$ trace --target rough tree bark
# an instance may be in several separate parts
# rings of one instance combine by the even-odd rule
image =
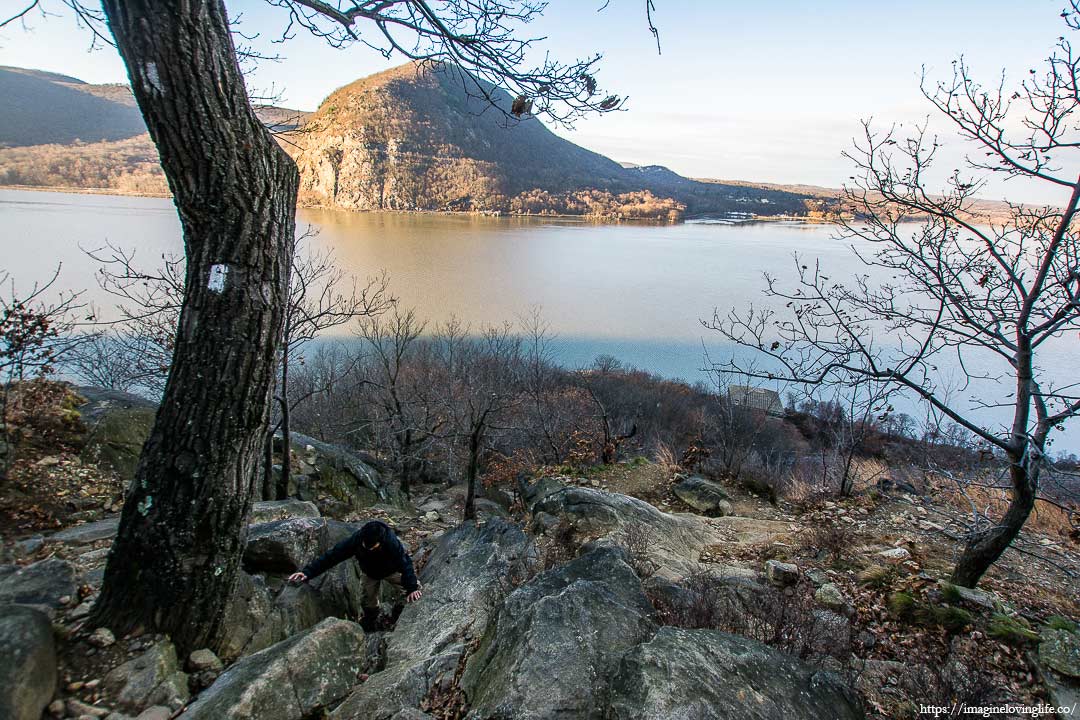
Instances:
[[[244,547],[246,518],[261,467],[272,381],[287,301],[298,175],[295,165],[261,125],[250,106],[232,42],[225,8],[221,0],[104,0],[104,10],[130,77],[133,92],[155,143],[180,217],[187,259],[186,282],[174,356],[163,399],[124,506],[119,533],[108,560],[102,592],[94,609],[94,622],[122,632],[138,626],[169,633],[182,652],[214,645]]]

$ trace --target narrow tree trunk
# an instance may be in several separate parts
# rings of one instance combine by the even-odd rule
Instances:
[[[291,478],[291,445],[290,414],[288,388],[288,370],[289,360],[287,350],[283,357],[281,369],[280,407],[281,411],[282,449],[282,468],[275,494],[275,499],[281,500],[289,497],[289,485]]]
[[[1039,471],[1037,461],[1025,456],[1013,459],[1010,471],[1013,491],[1010,503],[1004,515],[995,526],[971,537],[965,547],[951,577],[951,583],[972,589],[991,566],[1010,545],[1024,526],[1035,504]]]
[[[476,516],[475,508],[476,484],[478,474],[479,454],[483,429],[482,426],[476,426],[470,435],[469,442],[469,460],[467,478],[467,491],[464,508],[464,520],[474,520]]]
[[[401,475],[400,484],[401,489],[405,496],[409,497],[411,492],[412,472],[412,429],[408,428],[405,432],[403,442],[402,449]]]
[[[254,494],[255,499],[267,500],[272,499],[272,486],[273,446],[274,432],[272,428],[268,427],[265,434],[263,469],[259,490]]]
[[[258,490],[254,494],[254,498],[262,500],[274,500],[273,464],[274,452],[273,446],[276,427],[273,422],[272,411],[268,416],[265,440],[263,466]],[[275,380],[272,379],[270,389],[271,398],[275,393]]]
[[[173,359],[161,405],[126,497],[118,535],[111,551],[92,622],[122,633],[139,626],[170,634],[184,656],[189,650],[215,645],[245,543],[245,526],[254,485],[260,477],[272,380],[287,300],[298,176],[296,167],[260,124],[249,104],[222,0],[104,0],[104,10],[131,79],[132,89],[158,151],[181,220],[187,261],[184,296]]]

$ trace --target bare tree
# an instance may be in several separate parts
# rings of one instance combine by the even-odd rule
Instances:
[[[703,426],[701,430],[702,439],[710,450],[710,459],[729,476],[736,479],[740,477],[748,460],[752,457],[757,439],[765,428],[767,416],[763,410],[753,408],[748,401],[752,388],[737,385],[730,374],[714,368],[710,374],[715,398],[706,412],[702,414]]]
[[[1074,219],[1080,197],[1080,181],[1061,169],[1080,146],[1077,121],[1080,108],[1080,58],[1062,37],[1041,74],[1033,71],[1010,93],[1003,82],[989,89],[975,82],[965,61],[955,62],[952,80],[922,87],[927,98],[978,151],[967,161],[974,178],[955,170],[937,195],[927,187],[939,142],[920,127],[911,138],[900,138],[895,129],[876,133],[867,122],[863,138],[849,154],[858,171],[844,198],[853,215],[842,222],[841,236],[853,241],[860,259],[887,278],[879,283],[864,275],[848,285],[832,281],[818,265],[797,262],[798,280],[792,289],[767,276],[768,295],[780,308],[751,308],[746,312],[717,313],[708,325],[736,343],[771,358],[773,368],[751,374],[807,385],[872,382],[902,389],[1003,454],[1007,460],[1011,498],[1001,517],[972,526],[952,578],[956,584],[973,587],[1020,532],[1034,506],[1052,432],[1080,413],[1078,384],[1057,382],[1040,363],[1041,353],[1066,333],[1080,330],[1080,251]],[[975,196],[986,187],[980,172],[1059,187],[1069,195],[1062,208],[1009,205],[1009,217],[1001,222],[980,216]],[[979,382],[985,397],[995,382],[1003,386],[999,399],[967,404],[948,394],[944,367],[950,355],[969,381]],[[980,405],[1007,409],[1012,420],[1000,426],[977,421]],[[1071,32],[1080,29],[1080,8],[1075,1],[1062,18]],[[744,369],[735,358],[725,363],[732,370]],[[906,223],[921,219],[918,230]]]
[[[389,434],[395,463],[397,467],[402,491],[408,494],[420,463],[427,448],[444,430],[448,420],[446,414],[439,412],[440,406],[435,396],[437,383],[431,374],[431,363],[417,362],[416,352],[427,324],[417,319],[414,311],[395,307],[388,317],[367,319],[361,322],[359,332],[372,353],[374,369],[364,380],[375,392],[373,417],[362,419],[362,424],[373,424],[385,427]]]
[[[102,248],[85,251],[89,258],[99,263],[97,278],[99,286],[117,299],[116,310],[119,315],[117,320],[103,323],[107,328],[97,331],[71,362],[72,370],[86,382],[127,391],[136,391],[158,399],[164,391],[175,346],[176,332],[184,296],[185,262],[183,257],[168,253],[162,254],[160,267],[152,271],[141,269],[135,264],[134,252],[108,243]]]
[[[566,408],[559,395],[559,378],[551,346],[552,336],[549,323],[544,320],[541,309],[537,306],[518,320],[522,337],[523,369],[523,390],[528,399],[529,429],[540,437],[541,458],[552,463],[557,462],[564,457],[568,449],[561,429],[567,425]]]
[[[272,497],[279,499],[287,498],[290,479],[290,412],[300,399],[289,399],[289,371],[292,361],[303,362],[301,351],[317,337],[331,329],[357,319],[377,317],[393,306],[395,302],[388,289],[388,278],[385,274],[370,279],[362,286],[353,278],[349,288],[344,287],[347,281],[344,271],[335,266],[333,253],[329,250],[316,251],[309,248],[300,258],[294,254],[294,265],[290,280],[288,307],[282,332],[283,336],[279,362],[279,376],[275,398],[278,404],[278,420],[270,429],[267,440],[268,448],[272,449],[273,436],[280,429],[282,436],[282,470]],[[297,249],[313,234],[306,232],[295,239]],[[266,489],[270,487],[270,467],[264,476]]]
[[[821,434],[818,450],[821,475],[820,486],[843,497],[847,497],[853,492],[856,476],[858,456],[864,452],[867,441],[877,430],[877,421],[887,417],[891,411],[888,395],[896,390],[887,384],[862,382],[849,386],[832,387],[833,396],[828,400],[809,399],[803,403],[804,410],[815,417],[820,424]]]
[[[588,394],[595,408],[595,416],[601,432],[599,455],[603,464],[610,465],[616,461],[620,444],[636,435],[638,431],[637,423],[616,416],[609,408],[610,403],[604,397],[604,386],[621,371],[621,363],[610,355],[601,355],[596,358],[592,367],[579,373],[580,384]]]
[[[475,502],[481,459],[494,435],[511,429],[506,423],[512,411],[521,401],[520,381],[521,375],[521,339],[513,334],[509,325],[482,328],[478,335],[470,335],[467,327],[452,319],[438,329],[434,339],[435,350],[444,374],[444,406],[452,424],[454,437],[464,443],[467,453],[466,477],[467,487],[464,511],[464,520],[475,519]]]

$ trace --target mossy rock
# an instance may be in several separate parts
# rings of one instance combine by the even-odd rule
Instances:
[[[105,468],[113,470],[125,483],[133,479],[144,442],[149,434],[154,422],[156,410],[152,408],[114,408],[103,412],[87,426],[88,432],[80,457],[84,462],[93,462]]]
[[[948,582],[943,581],[939,583],[942,596],[945,601],[951,603],[958,603],[962,601],[962,598],[958,587]]]
[[[380,502],[378,495],[369,488],[361,484],[354,475],[347,471],[328,466],[323,466],[318,469],[318,484],[321,491],[337,500],[346,504],[355,511],[370,507]]]
[[[1011,645],[1020,646],[1027,645],[1039,641],[1039,633],[1032,629],[1029,623],[1022,618],[1014,617],[1000,613],[995,613],[991,618],[987,631],[989,636]]]
[[[1080,637],[1075,633],[1065,629],[1046,628],[1043,632],[1038,652],[1040,662],[1056,671],[1073,679],[1080,679]]]

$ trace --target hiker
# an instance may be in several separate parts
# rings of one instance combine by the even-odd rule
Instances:
[[[406,549],[391,528],[381,521],[374,520],[366,523],[356,532],[288,578],[291,583],[303,583],[315,578],[349,558],[356,558],[364,577],[362,607],[363,611],[362,625],[365,631],[370,632],[376,630],[379,614],[379,599],[381,585],[384,581],[403,589],[406,594],[406,602],[414,602],[422,598],[422,590],[415,573],[411,559]],[[391,621],[396,620],[403,606],[396,603]]]

